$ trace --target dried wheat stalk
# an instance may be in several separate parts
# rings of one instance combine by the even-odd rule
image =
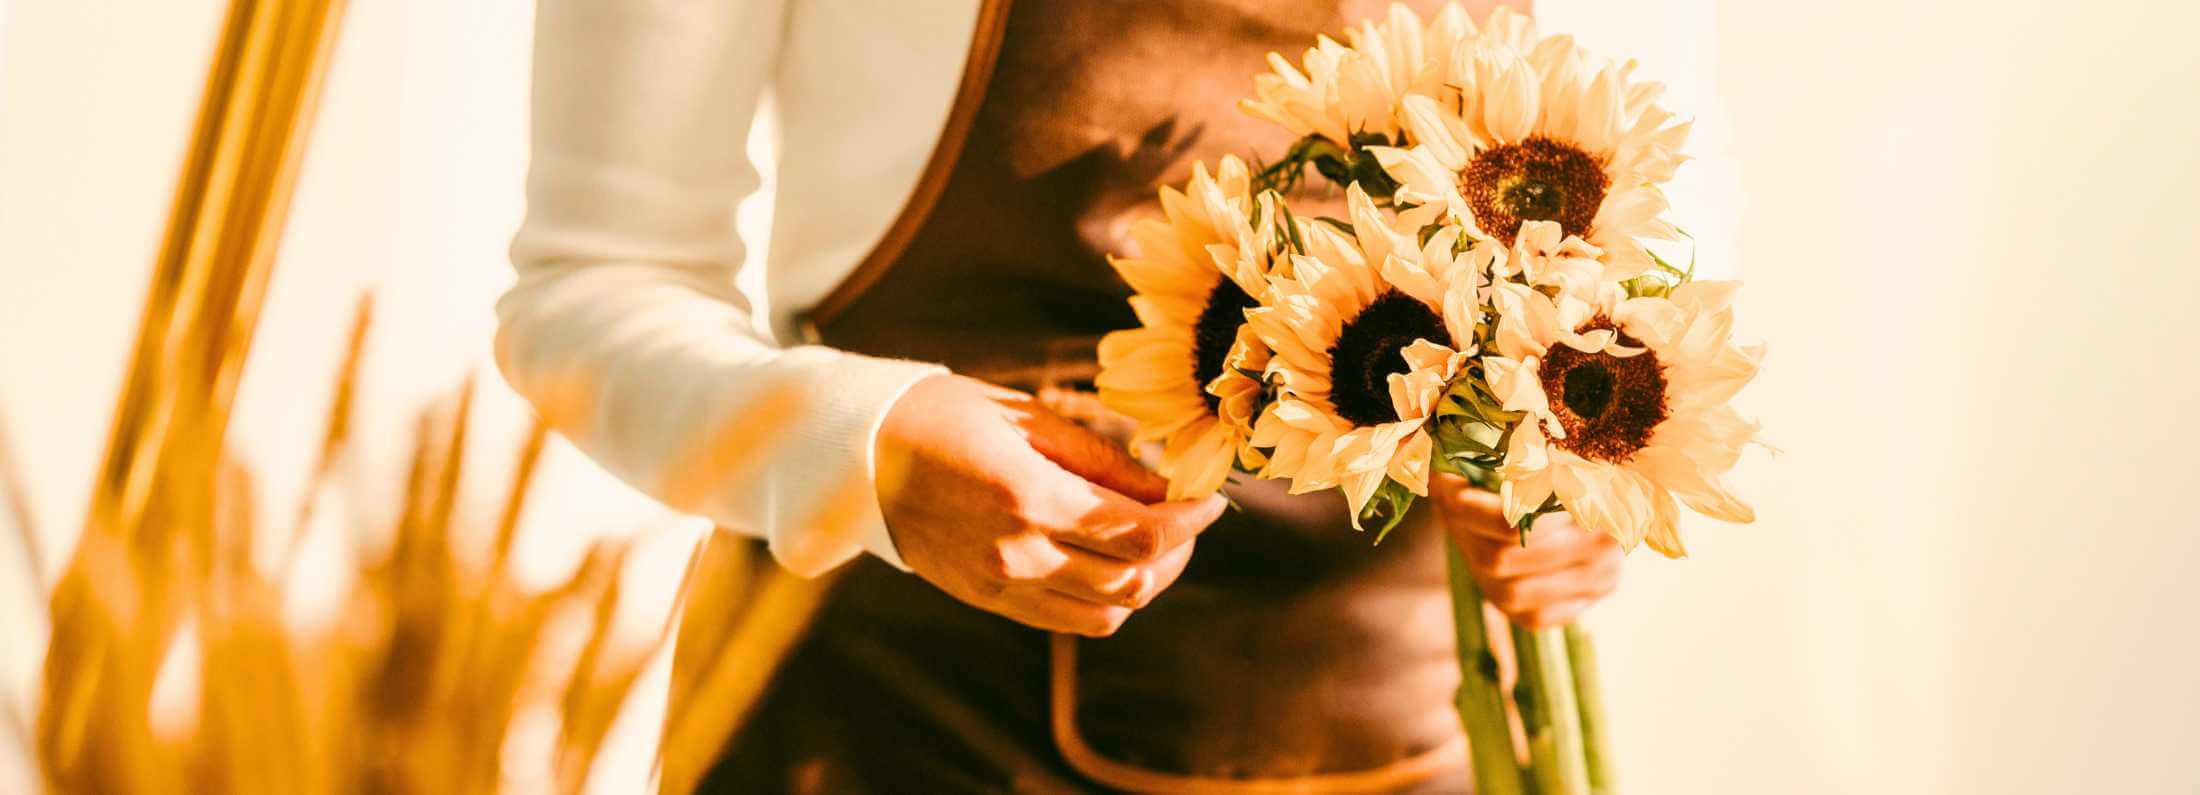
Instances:
[[[608,734],[649,661],[677,636],[683,655],[674,669],[659,780],[666,792],[690,789],[761,692],[766,676],[805,625],[827,586],[780,572],[747,541],[722,535],[690,561],[679,608],[689,617],[676,633],[669,621],[647,645],[613,641],[626,543],[598,542],[567,581],[541,592],[524,589],[512,576],[512,550],[549,431],[538,421],[523,440],[490,533],[466,534],[459,513],[475,389],[470,379],[453,400],[417,413],[403,495],[385,554],[358,563],[336,618],[318,627],[297,627],[283,615],[298,578],[330,576],[296,562],[312,533],[346,531],[348,519],[324,504],[348,449],[372,302],[363,299],[341,364],[307,498],[286,525],[271,527],[252,513],[252,478],[227,462],[189,495],[166,488],[143,525],[108,537],[87,534],[62,577],[77,587],[56,593],[51,614],[78,627],[74,645],[57,646],[48,657],[44,711],[39,761],[55,791],[319,793],[410,791],[489,793],[504,787],[504,754],[520,714],[547,709],[558,721],[551,778],[560,792],[583,791]],[[702,456],[679,467],[673,494],[758,474],[794,402],[775,395],[710,440]],[[852,482],[849,496],[817,520],[825,530],[848,524],[863,497]],[[282,533],[277,566],[256,565],[252,551],[266,532]],[[472,562],[453,547],[455,537],[487,537],[490,551]],[[75,713],[55,711],[55,692],[86,693]],[[559,627],[578,628],[578,646],[552,642]]]

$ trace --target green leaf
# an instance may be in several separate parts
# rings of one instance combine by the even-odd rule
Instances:
[[[1376,533],[1375,544],[1380,544],[1388,534],[1400,524],[1416,500],[1416,495],[1404,486],[1387,478],[1359,513],[1359,522],[1363,528],[1373,527]]]
[[[1276,206],[1279,216],[1279,221],[1285,239],[1294,252],[1302,255],[1306,254],[1308,250],[1300,231],[1296,216],[1292,213],[1287,204],[1278,202]]]
[[[1694,280],[1698,256],[1700,252],[1700,244],[1692,234],[1676,226],[1675,231],[1688,239],[1691,245],[1688,267],[1682,276],[1681,284],[1687,284]]]
[[[1469,470],[1469,481],[1478,488],[1495,494],[1504,482],[1501,474],[1495,466]]]
[[[1396,146],[1399,142],[1394,142],[1388,135],[1364,130],[1350,135],[1349,143],[1356,150],[1363,150],[1372,146]]]
[[[1527,534],[1532,531],[1533,523],[1542,516],[1564,510],[1563,506],[1555,495],[1549,497],[1534,510],[1522,516],[1517,526],[1520,537],[1520,545],[1527,546]]]

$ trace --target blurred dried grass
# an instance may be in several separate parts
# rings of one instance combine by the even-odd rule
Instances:
[[[361,557],[331,621],[302,622],[285,615],[304,579],[332,576],[296,559],[308,533],[337,533],[356,547],[364,535],[325,505],[346,449],[370,304],[362,302],[329,417],[312,494],[293,520],[269,523],[253,515],[249,474],[226,464],[210,481],[207,521],[142,528],[128,540],[87,535],[62,579],[81,585],[56,591],[52,622],[81,629],[72,645],[55,644],[47,663],[39,759],[51,789],[70,792],[491,792],[500,789],[502,760],[520,714],[547,709],[557,720],[553,777],[559,791],[580,791],[606,735],[644,667],[669,636],[669,625],[647,644],[613,642],[625,541],[598,541],[570,577],[553,588],[529,590],[513,577],[511,549],[548,431],[538,422],[520,447],[486,560],[454,550],[456,504],[467,483],[465,453],[474,386],[418,414],[402,504],[385,552]],[[267,533],[280,533],[281,556],[272,566],[255,560],[253,551]],[[160,604],[173,621],[149,621],[139,606]],[[83,711],[63,711],[69,693],[88,693]],[[551,638],[558,625],[582,638],[576,647]]]
[[[485,556],[467,556],[453,540],[471,534],[456,509],[465,486],[473,385],[416,415],[400,510],[390,528],[365,527],[339,502],[372,302],[360,303],[307,497],[293,516],[275,521],[253,515],[253,479],[225,452],[232,402],[248,353],[343,5],[342,0],[230,0],[84,526],[66,565],[48,591],[35,532],[0,448],[0,479],[35,590],[48,596],[47,653],[35,719],[0,708],[0,727],[29,747],[44,785],[60,792],[488,792],[546,779],[559,792],[583,791],[619,716],[680,617],[656,774],[661,792],[689,791],[761,692],[771,671],[805,626],[828,585],[781,571],[750,541],[717,532],[690,561],[675,604],[652,635],[637,642],[614,633],[629,542],[596,543],[568,579],[548,589],[526,589],[513,574],[512,549],[550,424],[587,408],[585,388],[537,402],[539,421],[521,444]],[[786,393],[752,405],[699,444],[697,460],[674,462],[669,504],[693,510],[709,494],[760,471],[795,399]],[[816,539],[844,536],[868,485],[856,480],[814,518]],[[506,771],[513,745],[539,740],[549,746],[550,771]],[[329,602],[319,621],[298,619],[300,592],[318,589]],[[362,552],[337,565],[305,565],[310,550],[333,546]],[[365,536],[389,536],[388,545],[366,551]],[[643,781],[607,785],[635,791]]]
[[[144,524],[116,534],[87,528],[48,605],[53,636],[36,724],[37,760],[47,786],[57,792],[498,792],[544,774],[505,775],[509,749],[531,714],[555,717],[551,780],[558,792],[584,792],[606,740],[646,668],[676,636],[680,650],[671,668],[657,772],[660,792],[690,791],[762,692],[778,662],[804,630],[830,584],[788,575],[754,541],[717,532],[690,556],[675,607],[647,642],[618,641],[622,564],[639,537],[595,542],[567,580],[546,589],[524,587],[513,572],[513,549],[550,430],[536,420],[517,449],[492,527],[467,527],[457,508],[470,482],[467,453],[475,386],[470,380],[448,399],[417,412],[399,509],[389,528],[362,527],[346,499],[355,404],[373,302],[361,299],[305,499],[286,521],[255,516],[252,477],[226,455],[191,503],[206,510],[194,519],[154,507]],[[758,475],[796,402],[775,393],[705,442],[672,482],[673,503],[697,499],[712,485]],[[300,590],[325,589],[328,581],[349,584],[317,620],[299,620]],[[821,534],[849,525],[862,483],[852,482],[848,500],[832,501],[816,521]],[[307,561],[307,549],[346,549],[347,572],[328,572],[326,556]],[[487,538],[486,554],[466,554],[455,540]],[[35,559],[35,535],[24,518],[21,541]],[[9,472],[8,457],[0,444],[0,485]],[[18,735],[31,734],[10,711]]]

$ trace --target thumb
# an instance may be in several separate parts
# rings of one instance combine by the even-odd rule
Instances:
[[[1159,503],[1148,507],[1144,524],[1156,530],[1163,540],[1165,550],[1172,549],[1195,538],[1221,517],[1229,504],[1219,493],[1200,499],[1190,499]]]
[[[1048,412],[1035,412],[1027,424],[1028,438],[1034,450],[1065,470],[1090,482],[1144,503],[1163,503],[1167,496],[1168,481],[1142,464],[1122,445],[1087,428]]]
[[[1446,473],[1432,477],[1430,491],[1447,526],[1456,537],[1515,542],[1519,539],[1518,531],[1505,521],[1498,496],[1474,486],[1463,478]]]
[[[1165,501],[1146,506],[1096,484],[1086,483],[1080,499],[1071,500],[1064,504],[1084,506],[1075,517],[1058,523],[1053,535],[1056,540],[1095,552],[1131,561],[1152,561],[1191,542],[1221,516],[1228,504],[1219,494],[1196,500]]]

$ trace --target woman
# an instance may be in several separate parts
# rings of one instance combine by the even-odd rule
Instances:
[[[1232,485],[1224,498],[1164,502],[1160,480],[1090,426],[1089,399],[1037,400],[1036,390],[1088,383],[1096,337],[1134,324],[1103,253],[1123,249],[1121,229],[1153,207],[1155,185],[1181,182],[1193,162],[1284,148],[1285,134],[1234,109],[1269,51],[1291,52],[1384,9],[1381,3],[1326,0],[1045,0],[873,3],[850,0],[542,0],[539,12],[529,217],[513,248],[521,279],[500,304],[499,362],[512,383],[584,450],[640,489],[766,541],[782,566],[812,576],[856,560],[705,786],[724,791],[1412,790],[1461,791],[1467,779],[1451,695],[1457,682],[1440,545],[1448,528],[1498,608],[1532,626],[1566,622],[1616,585],[1619,549],[1553,516],[1521,548],[1489,498],[1450,481],[1382,547],[1351,531],[1336,495],[1285,496],[1271,484]],[[757,182],[742,152],[755,105],[769,85],[784,125],[775,226],[764,275],[771,312],[760,318],[733,285],[744,252],[733,231],[733,207]],[[785,424],[765,475],[697,486],[691,472],[733,428],[764,421]],[[1498,3],[1469,3],[1477,20]]]

